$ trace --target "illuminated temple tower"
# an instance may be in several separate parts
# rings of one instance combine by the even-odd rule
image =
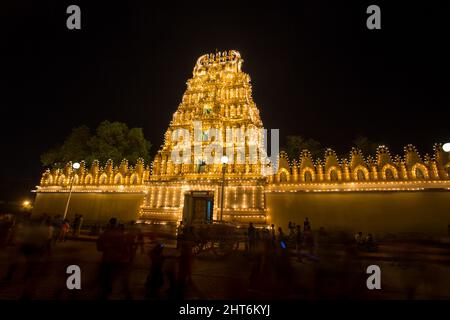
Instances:
[[[203,210],[203,205],[207,206],[207,215],[216,220],[219,216],[221,202],[222,166],[226,165],[225,172],[225,190],[223,200],[223,220],[265,222],[265,205],[263,187],[265,180],[264,171],[268,169],[262,132],[262,124],[257,107],[253,101],[249,75],[241,71],[243,60],[237,51],[203,55],[198,59],[193,72],[193,77],[187,81],[187,88],[167,130],[164,137],[164,144],[153,161],[148,192],[142,211],[142,219],[159,220],[181,220],[186,193],[191,194],[194,210]],[[225,165],[220,162],[223,155],[228,157],[229,163]]]

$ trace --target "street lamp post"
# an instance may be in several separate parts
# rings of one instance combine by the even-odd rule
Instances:
[[[74,175],[71,180],[71,186],[70,184],[69,194],[67,200],[64,214],[63,219],[64,220],[65,220],[67,215],[70,201],[71,197],[72,191],[75,175]],[[74,162],[76,163],[73,163],[72,168],[74,169],[74,173],[80,168],[80,164],[78,162]]]
[[[221,204],[220,217],[220,221],[224,220],[223,219],[223,212],[224,198],[224,194],[225,178],[226,166],[229,160],[227,156],[223,156],[221,159],[222,167],[222,177],[221,196]]]

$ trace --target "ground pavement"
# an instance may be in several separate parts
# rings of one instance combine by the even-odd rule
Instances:
[[[290,268],[287,274],[261,270],[257,273],[256,281],[250,282],[251,274],[255,272],[255,262],[242,250],[224,258],[218,258],[209,252],[195,258],[193,263],[192,280],[184,295],[184,299],[347,299],[450,299],[450,274],[449,251],[447,247],[442,248],[428,245],[411,245],[387,244],[380,246],[378,252],[374,253],[359,252],[342,245],[331,245],[319,247],[315,251],[318,261],[312,256],[305,256],[300,263],[292,251],[289,258]],[[46,262],[36,274],[31,283],[21,280],[24,271],[20,263],[13,281],[9,283],[0,282],[0,299],[20,299],[25,289],[33,288],[30,299],[76,299],[86,300],[97,299],[99,295],[98,277],[101,254],[97,251],[94,239],[84,238],[56,244]],[[138,252],[128,279],[132,294],[132,299],[145,299],[144,285],[150,265],[150,261],[147,255]],[[82,290],[67,290],[66,285],[66,267],[72,264],[80,265],[82,275]],[[382,272],[382,290],[368,290],[365,282],[368,276],[365,272],[367,266],[373,264],[379,265]],[[179,254],[172,241],[163,251],[166,256],[165,269],[176,268]],[[15,248],[8,247],[0,252],[0,277],[3,277],[11,261],[11,255]],[[117,283],[109,299],[124,299],[124,294]],[[166,299],[168,286],[166,281],[159,298]],[[147,241],[145,251],[149,250],[154,244]]]

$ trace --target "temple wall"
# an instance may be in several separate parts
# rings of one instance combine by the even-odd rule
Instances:
[[[304,218],[308,216],[314,230],[323,227],[328,230],[338,229],[353,232],[373,233],[377,235],[382,235],[386,233],[417,232],[435,235],[447,234],[447,226],[450,222],[450,192],[443,191],[397,192],[347,192],[307,193],[303,192],[297,193],[267,193],[266,197],[268,209],[269,222],[282,227],[285,232],[289,221],[303,224]]]
[[[106,222],[112,217],[116,217],[121,222],[127,222],[138,218],[139,209],[144,199],[144,194],[134,193],[73,193],[71,199],[67,216],[71,221],[76,213],[84,215],[84,221],[95,221]],[[45,213],[52,215],[60,214],[64,214],[68,193],[37,193],[33,210],[33,216]]]
[[[341,230],[352,232],[361,231],[365,233],[371,232],[378,236],[387,233],[421,233],[433,235],[442,235],[447,234],[447,226],[450,222],[450,192],[444,191],[395,191],[393,192],[311,192],[266,192],[266,199],[268,222],[282,227],[286,231],[288,221],[302,223],[305,217],[309,217],[314,230],[323,227],[327,230]],[[144,200],[144,193],[114,193],[73,193],[69,208],[68,218],[72,220],[75,213],[83,214],[86,222],[100,221],[105,222],[112,217],[118,218],[122,222],[137,220],[140,207]],[[46,213],[52,215],[63,214],[68,193],[51,193],[37,192],[32,215]]]

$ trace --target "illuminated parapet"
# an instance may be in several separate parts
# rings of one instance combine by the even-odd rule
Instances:
[[[382,145],[378,147],[375,157],[369,155],[365,158],[360,149],[352,148],[349,159],[339,159],[332,149],[327,148],[323,159],[312,159],[309,150],[302,150],[299,163],[295,162],[290,163],[288,157],[284,152],[280,153],[278,170],[268,179],[269,183],[284,184],[289,183],[304,184],[321,182],[326,183],[361,183],[391,181],[443,181],[450,180],[450,158],[448,153],[443,151],[441,144],[435,144],[433,156],[426,154],[422,158],[416,148],[412,145],[405,146],[403,158],[398,155],[392,157],[387,146]]]
[[[118,187],[137,186],[143,186],[148,179],[150,172],[149,168],[144,169],[144,160],[140,158],[137,161],[135,166],[129,166],[128,161],[124,159],[119,166],[114,166],[112,160],[107,161],[104,168],[100,166],[97,160],[93,161],[91,166],[87,169],[84,161],[80,161],[80,167],[76,172],[72,167],[72,162],[67,163],[64,169],[48,169],[43,173],[39,187],[43,192],[46,188],[52,190],[56,187],[66,188],[72,184],[77,187],[110,187],[114,189]]]

